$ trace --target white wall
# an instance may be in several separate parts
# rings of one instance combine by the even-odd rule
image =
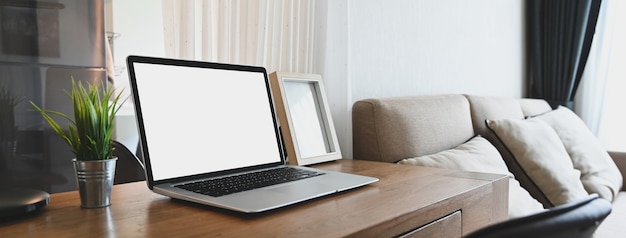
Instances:
[[[314,72],[323,75],[336,131],[338,135],[343,157],[352,158],[351,107],[355,101],[363,98],[446,93],[461,93],[516,97],[521,97],[524,91],[523,16],[523,0],[372,0],[317,0],[316,5],[318,14],[317,37],[318,49],[317,62]],[[107,0],[112,2],[114,15],[113,30],[120,33],[121,37],[116,40],[114,49],[116,65],[124,65],[125,55],[132,54],[163,55],[161,1],[143,0]],[[127,80],[123,75],[119,80],[119,84],[125,84]]]
[[[165,54],[164,45],[162,11],[162,5],[161,1],[147,0],[110,0],[112,5],[112,26],[109,28],[114,32],[118,33],[120,37],[116,38],[113,45],[114,61],[116,67],[126,67],[125,60],[128,55],[142,55],[160,57],[164,57]],[[121,74],[116,76],[116,87],[124,88],[128,86],[128,72],[124,70]],[[127,89],[125,93],[129,93]]]
[[[321,21],[320,38],[325,39],[319,55],[319,72],[324,78],[343,157],[352,158],[351,106],[355,101],[365,98],[446,93],[462,93],[514,97],[522,97],[524,89],[524,68],[523,0],[502,1],[498,0],[395,0],[391,1],[369,0],[333,0],[322,3],[320,7],[328,9],[325,21]]]
[[[351,139],[352,135],[351,126],[350,108],[352,104],[352,100],[350,88],[349,65],[348,29],[349,24],[348,20],[348,1],[344,0],[329,0],[325,1],[317,1],[318,15],[317,47],[319,50],[317,57],[317,62],[314,68],[314,73],[321,74],[323,78],[332,115],[336,133],[340,143],[340,149],[344,158],[351,158],[352,152],[352,146]]]

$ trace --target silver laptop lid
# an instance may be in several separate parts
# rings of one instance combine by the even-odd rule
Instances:
[[[180,181],[284,164],[279,128],[276,119],[266,70],[262,67],[223,64],[136,56],[128,56],[127,61],[139,132],[141,147],[145,162],[148,186],[152,189],[154,185],[162,183],[173,183]]]

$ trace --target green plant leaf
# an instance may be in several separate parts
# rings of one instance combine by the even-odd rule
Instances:
[[[112,158],[113,149],[111,144],[112,139],[115,115],[126,101],[119,102],[122,93],[114,96],[114,92],[112,88],[105,88],[104,84],[95,85],[88,84],[86,88],[80,82],[76,82],[72,76],[72,91],[66,93],[71,99],[74,111],[74,115],[73,119],[62,113],[54,111],[44,110],[31,101],[33,106],[42,116],[59,136],[70,146],[77,160],[102,160]],[[60,116],[69,122],[67,132],[50,116],[51,114]]]

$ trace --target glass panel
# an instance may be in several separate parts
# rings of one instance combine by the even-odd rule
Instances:
[[[71,0],[52,1],[0,1],[0,187],[24,187],[38,189],[53,193],[78,189],[71,161],[73,155],[67,145],[54,133],[37,112],[32,111],[31,101],[47,109],[61,111],[72,116],[72,108],[70,100],[63,90],[70,90],[72,76],[80,81],[87,82],[103,81],[106,79],[104,53],[104,4],[102,0],[75,1]]]
[[[304,158],[319,156],[334,152],[331,148],[329,141],[328,128],[319,99],[319,93],[317,88],[317,84],[313,82],[291,81],[287,79],[284,83],[288,106],[296,139],[301,157]]]

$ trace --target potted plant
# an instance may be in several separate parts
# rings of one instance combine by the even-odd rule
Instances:
[[[113,156],[112,140],[115,115],[119,110],[124,102],[120,102],[120,93],[116,97],[112,88],[105,89],[104,84],[88,84],[87,88],[83,87],[82,83],[76,82],[72,76],[72,87],[71,92],[66,92],[71,99],[74,112],[73,119],[59,111],[44,110],[31,101],[34,108],[39,112],[52,128],[70,147],[75,157],[73,161],[81,199],[81,207],[90,208],[109,206],[117,158]],[[56,115],[68,120],[69,124],[66,131],[61,126],[51,115]]]

